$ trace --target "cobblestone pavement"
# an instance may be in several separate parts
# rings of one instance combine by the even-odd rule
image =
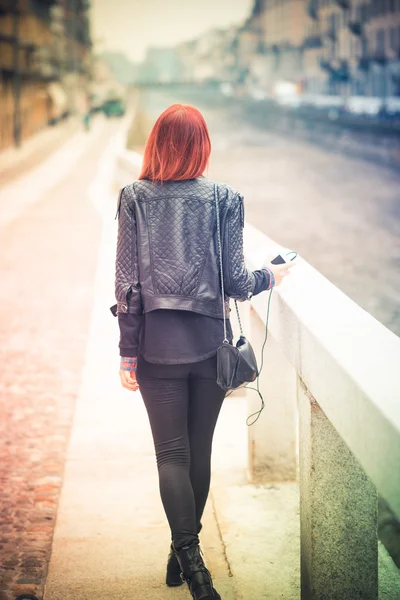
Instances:
[[[22,215],[1,231],[0,254],[0,491],[0,600],[11,600],[23,593],[32,593],[41,599],[49,560],[57,505],[63,473],[65,455],[84,356],[89,316],[93,300],[92,295],[101,220],[87,197],[87,188],[96,169],[102,148],[117,125],[108,122],[68,177],[57,188],[46,192],[41,200],[26,207]]]
[[[201,109],[209,126],[212,143],[212,151],[209,173],[210,178],[228,182],[245,195],[246,220],[284,246],[295,250],[326,277],[357,303],[395,333],[400,336],[400,174],[370,163],[332,153],[306,143],[279,136],[247,122],[243,109],[211,93],[207,96],[186,90],[181,94],[176,91],[168,94],[157,91],[147,91],[142,100],[142,105],[154,118],[172,102],[190,102]]]

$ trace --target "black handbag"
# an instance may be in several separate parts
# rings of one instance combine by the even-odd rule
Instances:
[[[227,338],[225,299],[223,269],[221,234],[219,207],[218,187],[215,183],[214,190],[216,209],[217,230],[220,270],[221,286],[223,309],[224,333],[224,340],[217,350],[217,383],[225,391],[236,389],[247,383],[255,381],[259,373],[255,354],[250,343],[244,335],[237,303],[235,299],[235,305],[239,323],[240,331],[240,337],[235,346],[231,344]]]

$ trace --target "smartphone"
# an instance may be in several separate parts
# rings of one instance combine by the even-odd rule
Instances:
[[[276,256],[273,260],[269,261],[272,263],[270,264],[276,264],[276,265],[280,264],[284,264],[288,262],[290,262],[296,258],[296,254],[294,253],[293,252],[294,256],[292,258],[286,259],[280,254]]]

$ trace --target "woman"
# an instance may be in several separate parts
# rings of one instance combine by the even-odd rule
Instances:
[[[223,339],[223,301],[229,314],[229,298],[245,300],[280,283],[290,265],[269,265],[253,272],[246,269],[243,257],[243,235],[244,215],[242,195],[226,184],[218,184],[225,292],[223,300],[220,283],[214,183],[203,175],[208,165],[211,147],[207,126],[200,112],[192,106],[174,104],[163,112],[156,122],[146,145],[142,170],[138,180],[121,190],[117,212],[119,220],[116,265],[116,304],[120,330],[121,384],[132,392],[140,388],[147,411],[154,441],[161,497],[171,531],[171,544],[167,567],[166,583],[172,587],[186,581],[194,600],[220,599],[202,559],[198,535],[202,526],[201,520],[210,487],[210,464],[213,433],[225,394],[216,381],[216,352]],[[232,331],[228,320],[228,338],[232,342]]]

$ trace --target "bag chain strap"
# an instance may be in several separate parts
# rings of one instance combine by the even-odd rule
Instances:
[[[221,240],[220,217],[219,212],[218,189],[217,184],[214,184],[214,192],[216,208],[217,234],[218,241],[219,257],[221,276],[221,286],[223,309],[224,331],[224,338],[223,343],[229,343],[229,340],[227,338],[226,315],[225,300],[224,281],[223,272],[222,245]],[[239,325],[241,334],[243,337],[243,331],[237,302],[235,299],[235,304]]]
[[[238,307],[237,301],[235,299],[234,303],[235,302],[236,311],[238,319],[239,325],[241,336],[244,336],[241,320]]]

